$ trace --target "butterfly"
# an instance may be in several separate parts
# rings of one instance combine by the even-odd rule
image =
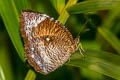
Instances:
[[[25,10],[21,12],[20,17],[20,27],[22,36],[24,41],[25,47],[25,57],[30,65],[33,67],[34,67],[35,71],[39,72],[46,75],[47,74],[54,71],[59,67],[61,66],[70,59],[70,57],[78,48],[79,38],[77,38],[73,39],[72,34],[65,28],[64,27],[61,23],[53,18],[48,16],[49,15],[43,14],[39,12],[29,10]]]

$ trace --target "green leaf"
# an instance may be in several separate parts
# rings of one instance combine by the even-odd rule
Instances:
[[[13,67],[11,63],[12,63],[11,60],[11,56],[9,54],[9,50],[8,41],[7,43],[8,39],[6,35],[6,31],[2,31],[2,33],[0,30],[0,80],[4,80],[9,79],[10,80],[14,80],[14,75],[13,70],[12,66]],[[1,27],[1,26],[0,25],[0,27]]]
[[[69,15],[67,11],[65,11],[67,10],[63,11],[61,15],[58,17],[58,21],[59,21],[63,24],[65,24],[67,20],[69,17]]]
[[[111,31],[115,33],[120,32],[116,30],[120,30],[119,27],[120,29],[120,27],[113,24],[116,24],[116,19],[119,18],[120,10],[120,6],[119,8],[120,4],[120,0],[110,11],[107,16],[108,17],[105,17],[104,21],[102,22],[104,22],[102,26],[108,28],[108,29],[112,29],[113,30]],[[119,21],[118,24],[119,26]]]
[[[91,49],[94,50],[92,49],[97,50],[101,50],[100,44],[98,43],[94,40],[91,41],[87,40],[83,40],[85,41],[81,41],[82,47],[85,49]]]
[[[6,45],[3,47],[0,46],[1,47],[0,52],[0,80],[5,80],[7,79],[5,78],[9,78],[9,80],[13,80],[14,78],[13,69],[11,64],[10,57],[8,54],[9,54],[7,47],[6,46],[8,45]],[[3,79],[1,79],[1,78],[2,78]]]
[[[5,76],[2,68],[0,65],[0,80],[5,80]]]
[[[17,50],[18,54],[23,62],[25,62],[24,55],[24,49],[20,36],[21,38],[20,34],[19,23],[19,15],[14,2],[13,0],[0,0],[0,6],[1,10],[0,8],[0,13],[4,22],[5,26],[12,41],[14,46],[15,46],[16,50]]]
[[[109,32],[111,31],[105,28],[99,27],[98,30],[99,34],[111,45],[120,55],[120,43],[117,37],[111,32]],[[105,45],[105,44],[104,43],[104,45]]]
[[[58,13],[61,14],[65,6],[65,0],[50,0],[50,1]]]
[[[25,80],[35,80],[36,76],[35,72],[32,70],[30,68],[25,78]]]
[[[16,8],[19,14],[20,12],[21,14],[21,10],[26,9],[28,9],[28,5],[27,2],[28,4],[27,0],[23,0],[17,1],[19,0],[13,0],[13,1],[15,4]]]
[[[67,5],[66,3],[65,9],[66,9],[76,4],[78,0],[68,0]]]
[[[78,67],[83,68],[87,68],[91,70],[94,70],[95,71],[103,74],[114,78],[116,79],[120,79],[120,73],[119,75],[120,71],[120,65],[119,60],[120,62],[120,56],[113,54],[112,54],[108,52],[103,51],[89,50],[84,50],[86,51],[85,58],[82,58],[80,54],[81,53],[75,53],[71,58],[70,62],[66,64],[66,65]]]
[[[66,5],[59,17],[58,16],[58,21],[59,21],[63,24],[65,24],[67,20],[69,17],[69,15],[67,11],[66,10],[67,8],[77,3],[77,0],[72,1],[74,0],[69,0]]]
[[[69,8],[68,11],[70,14],[74,14],[85,13],[97,11],[101,10],[105,10],[110,9],[114,6],[115,6],[118,1],[119,3],[119,0],[87,0],[89,1],[85,1],[78,3],[75,5]]]

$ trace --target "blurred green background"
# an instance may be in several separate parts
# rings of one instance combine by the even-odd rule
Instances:
[[[0,80],[54,80],[120,80],[120,26],[120,0],[0,0]],[[43,75],[34,71],[35,70],[31,67],[30,67],[26,60],[24,58],[24,45],[20,32],[19,17],[22,10],[25,10],[28,9],[41,12],[46,14],[57,19],[68,28],[68,29],[72,34],[74,38],[78,36],[80,36],[80,41],[84,49],[85,49],[84,58],[81,55],[78,51],[73,54],[68,62],[63,66],[59,68],[55,71],[47,75]]]

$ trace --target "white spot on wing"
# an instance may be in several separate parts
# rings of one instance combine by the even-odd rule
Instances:
[[[50,18],[51,21],[55,20],[53,19],[55,18]]]
[[[40,61],[37,61],[37,64],[40,65]]]
[[[47,36],[46,41],[49,42],[50,40],[49,36],[48,38]]]
[[[43,69],[44,73],[47,73],[46,68],[44,66]]]
[[[32,46],[31,50],[34,51],[34,48]]]
[[[55,20],[55,23],[58,23],[58,20]]]
[[[33,59],[35,57],[33,53],[31,56]]]

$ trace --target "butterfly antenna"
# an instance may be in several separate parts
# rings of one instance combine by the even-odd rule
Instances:
[[[83,48],[81,43],[79,43],[78,46],[79,51],[82,56],[85,57],[83,53],[85,53],[85,50]],[[87,23],[91,21],[91,19],[89,19],[85,22],[86,23],[82,25],[84,26],[82,26],[80,31],[78,35],[80,35],[84,30],[87,24]],[[86,29],[85,32],[90,30],[88,29]]]
[[[86,28],[87,23],[91,21],[91,19],[88,19],[83,25],[80,30],[78,35],[80,35],[83,31],[84,33],[85,26]],[[90,30],[88,29],[86,30],[85,31],[85,32]]]

